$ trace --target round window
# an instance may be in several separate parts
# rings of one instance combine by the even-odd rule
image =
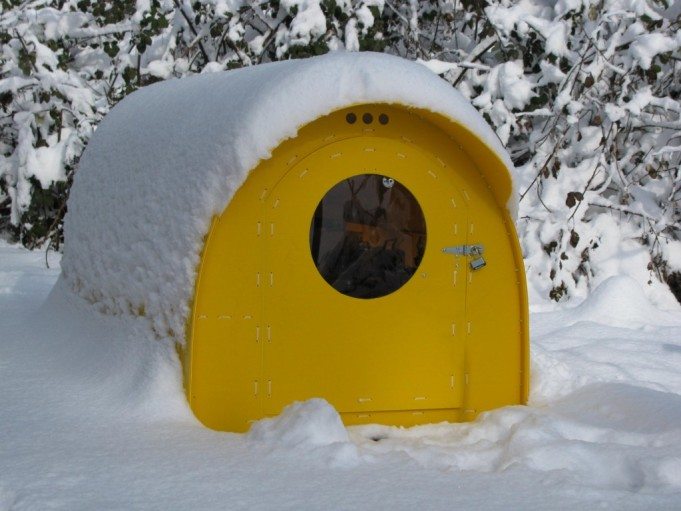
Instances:
[[[424,254],[426,242],[426,226],[422,210],[415,198],[408,189],[390,177],[374,174],[362,174],[343,180],[328,191],[317,206],[310,226],[310,246],[313,260],[322,277],[336,290],[346,295],[357,298],[375,298],[387,295],[402,287],[416,271]]]

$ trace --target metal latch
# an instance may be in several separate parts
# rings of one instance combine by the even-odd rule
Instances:
[[[473,270],[478,270],[486,266],[486,262],[482,255],[484,251],[484,246],[481,244],[476,244],[472,245],[461,245],[443,248],[441,252],[459,256],[470,256],[475,258],[470,261],[470,268]]]
[[[484,251],[484,246],[480,244],[473,245],[461,245],[450,247],[446,247],[442,249],[442,252],[455,255],[466,256],[481,256]]]

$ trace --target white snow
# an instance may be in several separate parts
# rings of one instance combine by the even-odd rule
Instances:
[[[64,227],[66,242],[62,265],[65,282],[81,296],[109,313],[145,315],[153,324],[157,335],[182,339],[199,256],[212,216],[222,212],[252,169],[285,139],[295,136],[298,129],[323,115],[354,104],[380,102],[429,109],[470,128],[498,157],[502,167],[513,169],[512,163],[493,131],[465,98],[448,84],[421,65],[384,54],[337,52],[317,58],[272,63],[224,73],[218,72],[155,84],[129,95],[111,111],[97,129],[83,155],[71,192]],[[519,105],[531,95],[527,85],[517,77],[517,65],[509,62],[499,74],[501,81],[509,82],[515,92],[505,92],[504,100]],[[316,2],[292,0],[288,5],[312,10]],[[517,195],[514,191],[509,198],[509,209],[515,215]],[[205,69],[219,72],[220,64]]]
[[[123,509],[201,509],[260,510],[283,509],[500,510],[593,509],[672,510],[681,508],[681,315],[653,308],[634,279],[616,276],[605,281],[579,306],[531,315],[533,377],[530,407],[514,406],[486,413],[473,423],[429,425],[407,429],[374,425],[344,429],[335,410],[321,398],[291,405],[278,417],[257,422],[248,434],[218,433],[202,427],[191,415],[182,393],[179,366],[172,344],[157,341],[142,318],[104,316],[58,281],[58,256],[49,253],[50,270],[44,268],[45,254],[0,244],[0,511]],[[543,309],[545,304],[533,303],[533,310]]]
[[[340,443],[349,441],[348,433],[338,414],[330,404],[322,399],[316,398],[303,402],[296,402],[290,405],[277,417],[259,421],[253,425],[247,434],[247,438],[255,441],[268,442],[291,447],[308,446],[312,447]]]
[[[676,41],[671,38],[658,33],[651,33],[649,34],[642,34],[637,37],[635,41],[631,44],[630,51],[634,58],[638,60],[643,69],[649,69],[652,63],[652,59],[657,55],[661,53],[670,52],[676,49],[679,45],[681,41]]]
[[[29,174],[35,176],[40,183],[43,189],[48,189],[55,182],[61,181],[65,179],[65,174],[61,163],[66,146],[65,142],[58,142],[48,147],[41,147],[31,152],[27,155],[26,168]]]
[[[287,11],[291,12],[295,7],[295,13],[291,24],[289,45],[308,45],[313,39],[318,37],[326,32],[326,18],[321,8],[320,0],[282,0],[281,4]]]

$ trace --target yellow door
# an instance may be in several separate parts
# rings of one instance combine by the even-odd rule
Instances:
[[[351,423],[385,419],[393,423],[410,424],[430,420],[458,420],[464,393],[465,312],[467,260],[443,253],[443,248],[466,245],[467,220],[461,180],[456,173],[442,171],[442,161],[417,147],[394,139],[365,136],[343,140],[323,147],[297,163],[269,193],[265,203],[265,253],[263,282],[265,338],[263,354],[264,415],[275,415],[292,401],[324,396]],[[374,265],[385,266],[397,252],[407,262],[401,274],[403,283],[378,283],[378,296],[366,297],[368,291],[355,282],[335,286],[326,280],[314,260],[320,247],[315,246],[313,219],[319,217],[322,206],[330,228],[361,242],[364,257],[379,259]],[[425,249],[396,239],[404,237],[376,224],[376,208],[385,215],[387,196],[398,202],[408,195],[420,206],[425,224]],[[319,206],[328,191],[347,188],[350,198],[359,189],[374,185],[380,196],[373,203],[357,205],[370,220],[358,218],[349,201],[328,200]],[[396,271],[385,273],[363,276],[364,280],[395,279]],[[403,226],[396,231],[403,233],[414,228]],[[401,187],[401,196],[395,196],[397,187]],[[332,240],[328,252],[334,251]]]
[[[183,355],[188,399],[197,417],[210,428],[244,432],[252,421],[279,413],[289,402],[323,396],[335,406],[347,424],[374,422],[405,425],[473,419],[479,411],[527,401],[527,307],[522,260],[512,221],[500,202],[510,191],[510,181],[491,156],[461,128],[427,112],[380,105],[362,105],[333,113],[307,126],[256,167],[221,215],[215,218],[202,255],[189,328],[189,343]],[[455,254],[477,243],[483,246],[486,266],[474,271],[469,265],[480,258]],[[467,154],[489,156],[475,163]],[[369,200],[361,196],[373,185]]]

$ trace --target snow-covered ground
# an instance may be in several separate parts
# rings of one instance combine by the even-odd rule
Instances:
[[[486,509],[522,510],[571,509],[681,509],[681,313],[656,310],[644,297],[637,282],[624,277],[608,279],[581,306],[532,314],[532,406],[496,410],[469,424],[443,424],[404,429],[376,426],[344,428],[334,410],[320,399],[291,406],[281,417],[257,423],[248,435],[212,432],[198,424],[184,403],[178,365],[173,349],[149,338],[144,324],[101,315],[57,285],[58,256],[49,255],[51,269],[45,269],[45,254],[0,244],[0,510],[207,509],[421,510]]]

